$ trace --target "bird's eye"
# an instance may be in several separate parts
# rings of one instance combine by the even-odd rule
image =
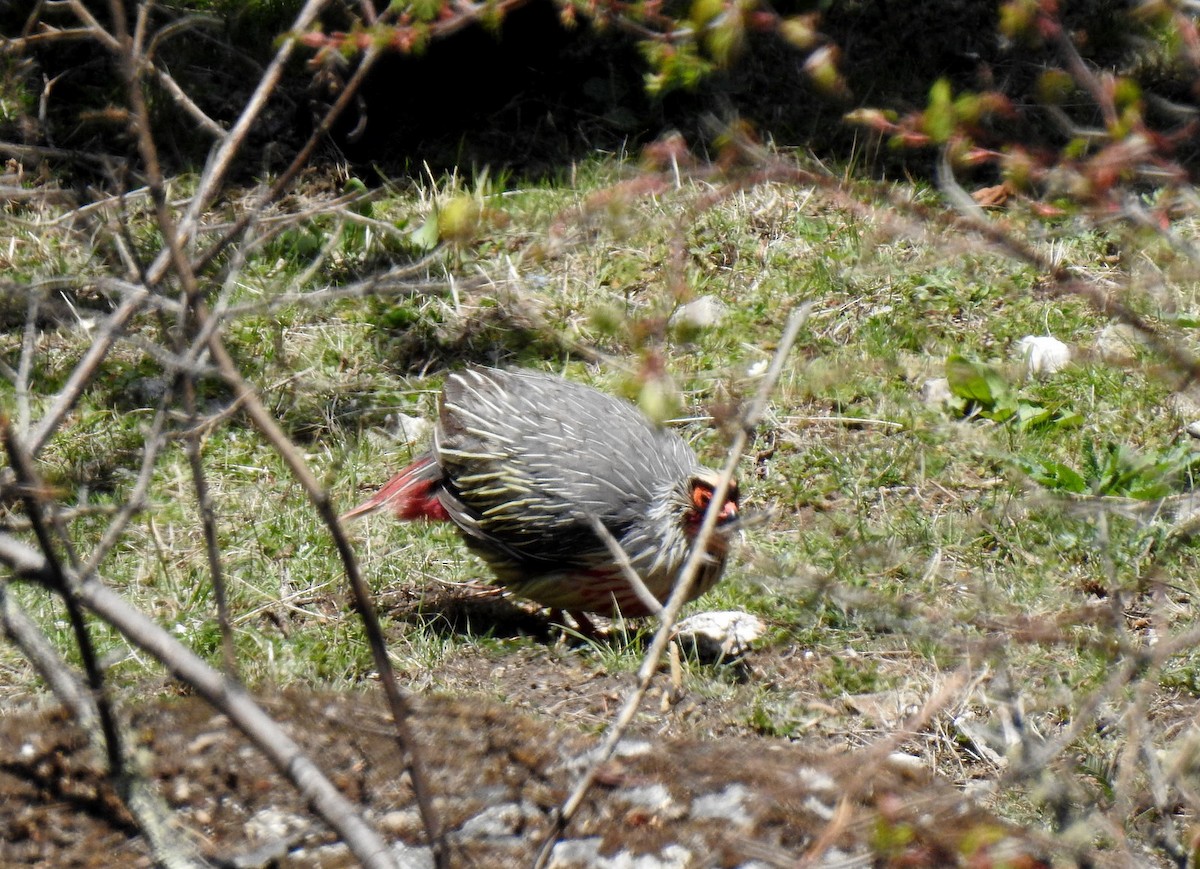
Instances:
[[[698,512],[702,513],[706,511],[712,499],[713,494],[713,490],[705,484],[694,484],[691,495],[693,506]]]

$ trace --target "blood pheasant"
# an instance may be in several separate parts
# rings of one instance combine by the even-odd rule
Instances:
[[[572,611],[635,617],[652,613],[638,595],[612,545],[618,544],[650,593],[661,602],[667,599],[714,493],[717,475],[699,464],[695,454],[677,433],[655,426],[630,403],[555,376],[530,371],[473,368],[447,377],[431,451],[417,458],[365,502],[342,516],[348,519],[387,507],[400,519],[449,520],[457,526],[468,546],[487,562],[501,585],[544,606]],[[738,497],[735,485],[719,511],[719,529],[712,536],[690,597],[699,597],[717,582],[725,566],[729,535],[720,528],[737,516]]]

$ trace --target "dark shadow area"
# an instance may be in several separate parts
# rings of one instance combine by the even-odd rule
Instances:
[[[0,803],[29,806],[29,812],[10,817],[2,838],[7,842],[2,851],[9,856],[45,853],[73,838],[80,830],[97,825],[119,837],[135,836],[139,831],[107,778],[93,762],[83,734],[66,713],[47,714],[47,733],[54,733],[54,739],[44,739],[36,751],[5,752],[6,759],[0,763]],[[65,821],[53,827],[45,826],[41,815],[33,808],[40,804],[54,804]],[[0,741],[11,735],[0,730]]]
[[[588,645],[643,651],[650,645],[657,622],[646,619],[620,625],[596,618],[596,633],[589,635],[566,615],[545,610],[531,611],[499,593],[449,591],[442,594],[423,595],[419,600],[393,606],[387,613],[395,620],[427,629],[440,636],[501,639],[529,637],[544,645],[552,645],[563,641],[572,648]],[[753,655],[726,656],[706,638],[690,636],[678,639],[681,654],[696,664],[727,669],[733,681],[740,684],[747,682],[752,672]]]
[[[510,13],[498,28],[471,25],[415,54],[384,57],[314,163],[345,164],[366,180],[484,168],[525,178],[556,177],[594,152],[630,152],[674,129],[702,149],[722,122],[741,117],[764,138],[866,168],[883,164],[924,166],[928,155],[888,151],[842,119],[846,111],[863,105],[905,112],[925,105],[932,82],[945,77],[955,91],[994,88],[1018,102],[1029,102],[1040,74],[1060,60],[1049,45],[1019,45],[1000,38],[997,5],[948,0],[919,4],[890,0],[820,4],[799,0],[774,7],[783,18],[825,6],[820,29],[840,51],[839,66],[852,92],[847,100],[828,98],[813,87],[803,67],[807,56],[771,32],[747,31],[745,49],[733,66],[703,79],[695,89],[651,97],[644,88],[648,65],[636,40],[615,25],[600,31],[583,22],[568,30],[551,0],[537,0]],[[79,159],[67,163],[83,178],[118,183],[134,150],[124,114],[111,108],[121,103],[119,74],[106,50],[89,40],[39,42],[0,63],[0,95],[25,108],[0,123],[0,139],[74,150]],[[234,120],[295,10],[289,3],[268,7],[227,4],[215,14],[192,18],[185,36],[165,40],[155,55],[202,110],[225,127]],[[313,50],[300,50],[251,136],[243,177],[261,177],[284,166],[353,71],[354,59],[321,71],[308,66]],[[1118,0],[1091,0],[1063,9],[1063,19],[1088,63],[1104,68],[1154,65],[1145,38]],[[197,168],[212,143],[172,98],[151,88],[156,133],[167,169]],[[350,7],[334,8],[322,24],[330,33],[351,26]],[[21,33],[26,17],[0,11],[0,37]],[[187,12],[155,6],[151,26],[165,27]],[[1171,94],[1172,75],[1160,70],[1155,85]],[[1062,134],[1046,122],[1040,135],[1056,142]]]
[[[387,612],[389,616],[399,622],[424,627],[441,636],[509,638],[530,637],[542,643],[553,643],[558,637],[560,630],[545,614],[520,607],[498,592],[467,592],[447,591],[423,595],[417,600],[396,605]]]
[[[375,167],[386,176],[423,174],[426,164],[436,172],[452,167],[507,167],[529,176],[551,174],[597,150],[616,150],[664,124],[669,116],[664,106],[648,97],[642,87],[638,49],[633,40],[616,32],[599,36],[587,26],[563,29],[554,5],[544,0],[518,9],[507,17],[498,33],[476,24],[432,46],[420,56],[390,56],[379,63],[362,90],[362,114],[346,117],[339,130],[338,147],[359,168]],[[361,126],[362,136],[350,142],[344,134]]]

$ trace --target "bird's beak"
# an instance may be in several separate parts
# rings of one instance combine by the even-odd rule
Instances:
[[[718,525],[735,519],[738,515],[738,506],[735,500],[727,500],[722,507],[718,519]]]

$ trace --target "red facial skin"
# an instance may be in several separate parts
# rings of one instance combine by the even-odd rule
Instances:
[[[703,521],[704,516],[711,502],[714,490],[709,484],[702,482],[693,483],[691,494],[692,508],[686,513],[685,522],[689,536],[694,536]],[[725,502],[722,506],[716,522],[719,526],[737,517],[738,511],[738,495],[736,486],[731,486]]]

